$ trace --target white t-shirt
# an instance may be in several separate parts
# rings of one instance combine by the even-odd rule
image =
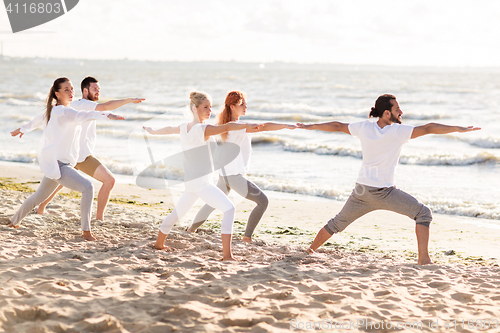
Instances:
[[[96,121],[90,121],[82,124],[82,129],[80,139],[80,151],[78,159],[78,162],[83,162],[87,156],[91,155],[95,147],[96,141]],[[70,106],[76,110],[81,111],[94,111],[99,103],[92,101],[85,99],[81,99],[71,102]]]
[[[187,130],[188,123],[184,123],[180,125],[180,140],[184,158],[184,170],[185,174],[184,179],[185,187],[187,191],[195,192],[201,190],[210,184],[213,184],[212,175],[213,171],[212,150],[216,148],[216,144],[215,139],[211,136],[205,141],[204,137],[207,124],[202,124],[200,123],[193,125],[189,132]]]
[[[77,111],[69,106],[67,107],[61,105],[53,107],[50,120],[46,125],[40,143],[38,157],[38,161],[41,169],[45,176],[52,179],[58,179],[61,177],[59,167],[57,161],[68,163],[73,166],[76,165],[79,154],[80,143],[81,125],[89,121],[100,119],[105,119],[110,112],[84,111]]]
[[[83,124],[82,125],[80,140],[80,150],[78,160],[78,162],[83,162],[88,155],[92,154],[95,147],[96,139],[96,125],[95,121],[90,121]],[[23,133],[27,133],[37,128],[41,127],[45,128],[46,123],[45,116],[45,112],[38,115],[29,122],[21,126],[20,131]],[[70,106],[77,111],[95,111],[96,107],[99,103],[84,99],[71,102]],[[108,115],[111,112],[107,112]]]
[[[226,142],[234,143],[239,146],[240,150],[239,154],[235,159],[219,170],[219,174],[222,176],[227,176],[236,175],[240,174],[245,175],[248,171],[252,149],[251,142],[251,135],[246,132],[246,128],[241,130],[233,131],[228,132]],[[237,121],[234,123],[246,123],[241,121]]]
[[[357,183],[380,188],[394,186],[394,173],[400,157],[402,145],[410,140],[414,127],[412,126],[394,123],[381,129],[375,121],[365,120],[367,121],[358,122],[349,124],[349,132],[355,137],[359,138],[361,142],[363,162],[358,176]]]

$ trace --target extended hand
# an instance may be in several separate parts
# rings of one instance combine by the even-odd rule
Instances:
[[[296,126],[297,128],[310,130],[314,128],[311,127],[314,125],[309,125],[302,123],[297,123]]]
[[[111,114],[108,115],[108,118],[112,120],[125,120],[125,117],[111,113]]]
[[[21,128],[19,128],[15,130],[11,132],[10,131],[11,136],[15,136],[14,137],[18,135],[19,135],[20,138],[23,138],[21,137],[25,134],[21,132],[20,129]]]
[[[247,128],[256,129],[258,129],[264,125],[265,124],[258,124],[252,123],[248,123],[247,126]]]
[[[480,130],[482,129],[479,127],[470,126],[466,127],[458,127],[458,132],[468,132]]]
[[[140,103],[146,99],[142,98],[131,98],[131,103],[137,104]]]

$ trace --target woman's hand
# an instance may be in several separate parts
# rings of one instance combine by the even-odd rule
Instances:
[[[246,125],[248,126],[245,128],[249,129],[253,129],[256,130],[263,126],[263,124],[247,123]]]
[[[304,129],[308,130],[312,130],[314,125],[310,124],[298,123],[296,124],[296,128]]]
[[[107,119],[116,120],[125,120],[126,118],[122,116],[111,113],[107,116],[109,118]]]
[[[19,135],[20,138],[23,138],[21,137],[25,134],[21,132],[20,129],[21,128],[19,128],[15,130],[11,132],[10,131],[11,136],[15,137],[15,136]]]

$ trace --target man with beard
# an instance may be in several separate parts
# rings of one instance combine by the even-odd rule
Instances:
[[[80,146],[78,161],[75,168],[103,183],[98,194],[96,218],[102,221],[104,220],[104,211],[115,183],[115,179],[112,173],[99,161],[92,154],[95,147],[96,137],[96,121],[92,120],[81,125]],[[137,98],[130,98],[117,100],[113,100],[103,103],[96,103],[99,99],[100,89],[99,82],[95,78],[88,76],[81,83],[82,99],[74,101],[69,105],[77,111],[109,111],[114,110],[129,103],[141,103],[145,99]],[[24,134],[44,125],[47,122],[44,120],[45,112],[34,118],[32,121],[11,132],[12,136],[20,135],[21,138]],[[37,211],[38,214],[44,214],[47,205],[62,188],[60,184],[48,199],[41,203]]]
[[[407,216],[416,221],[416,233],[418,248],[418,265],[432,264],[428,251],[429,228],[432,217],[430,209],[421,203],[412,196],[394,187],[394,172],[400,157],[402,146],[411,139],[428,134],[445,134],[455,132],[468,132],[477,130],[481,128],[469,127],[451,126],[433,123],[415,127],[401,124],[401,117],[403,113],[394,95],[386,94],[378,97],[368,116],[380,118],[376,122],[368,120],[349,124],[334,121],[320,124],[297,124],[299,128],[332,132],[343,132],[359,138],[361,142],[363,162],[354,189],[341,211],[321,229],[307,251],[313,253],[335,233],[341,232],[351,223],[362,216],[374,210],[388,210]]]

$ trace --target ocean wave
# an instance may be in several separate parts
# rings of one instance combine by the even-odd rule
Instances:
[[[423,203],[429,206],[434,213],[472,217],[477,218],[483,218],[487,219],[500,220],[500,208],[499,204],[489,203],[465,202],[459,199],[435,198],[429,199],[421,199]]]
[[[291,113],[287,114],[281,113],[257,112],[253,111],[249,115],[245,115],[245,120],[268,121],[281,121],[295,123],[300,122],[304,123],[313,122],[322,122],[331,121],[330,117],[301,113]]]
[[[29,151],[31,152],[15,152],[17,153],[9,152],[0,152],[0,160],[3,161],[13,162],[30,163],[35,163],[37,160],[37,152],[33,151]]]
[[[26,123],[32,120],[37,115],[28,115],[20,113],[10,113],[6,114],[2,114],[2,118],[8,120],[13,120],[17,122],[21,122]]]
[[[127,114],[120,114],[123,115],[126,119],[124,120],[129,121],[140,121],[144,122],[148,121],[152,119],[159,120],[176,120],[185,121],[185,119],[183,115],[177,114],[165,114],[161,113],[163,114],[157,114],[153,115],[149,114],[148,115],[134,114],[131,115]],[[117,113],[119,113],[118,110]]]
[[[475,154],[452,153],[408,154],[402,154],[399,161],[401,164],[416,165],[439,166],[463,166],[486,163],[500,163],[500,155],[496,155],[485,151]],[[320,155],[327,155],[348,156],[362,159],[362,151],[356,148],[340,146],[329,144],[304,143],[285,138],[279,138],[279,140],[272,143],[278,142],[282,144],[285,151],[298,152],[308,152]]]
[[[143,140],[146,133],[148,140],[155,141],[155,140],[160,141],[179,141],[179,134],[163,135],[149,135],[144,131],[118,129],[120,128],[103,127],[99,128],[98,126],[96,133],[99,134],[109,136],[116,138],[132,139],[139,139]]]
[[[473,155],[456,153],[443,154],[437,153],[426,155],[402,155],[400,159],[401,164],[421,165],[434,166],[465,166],[486,163],[500,163],[500,156],[495,155],[487,152],[481,152]]]
[[[253,109],[259,112],[270,114],[282,114],[286,115],[303,114],[311,116],[330,117],[339,117],[352,116],[362,118],[367,118],[368,112],[364,110],[332,110],[332,108],[322,107],[317,107],[313,106],[303,103],[282,103],[278,104],[266,103],[262,103]]]
[[[441,113],[419,113],[405,112],[403,116],[403,119],[417,120],[434,120],[445,119],[452,118],[450,117],[452,116]]]
[[[187,109],[188,108],[170,107],[162,105],[154,105],[140,104],[136,106],[136,109],[142,112],[154,114],[162,114],[169,113],[173,114],[182,115]]]
[[[331,107],[317,107],[302,103],[284,103],[278,104],[262,103],[249,112],[248,117],[254,119],[262,119],[271,120],[276,119],[296,121],[301,122],[324,121],[332,120],[330,118],[351,117],[367,119],[369,114],[369,108],[365,110],[332,109]],[[414,120],[435,120],[449,118],[451,117],[443,113],[438,113],[406,112],[402,118]]]
[[[256,176],[249,176],[249,179],[262,189],[295,194],[309,195],[339,200],[346,200],[350,194],[350,191],[348,192],[339,189],[333,186],[321,186],[304,183],[291,180],[287,180],[267,178]]]
[[[15,106],[43,106],[45,102],[41,101],[29,100],[25,99],[7,98],[4,102],[5,104]]]
[[[500,147],[500,137],[469,137],[454,135],[448,135],[451,137],[455,139],[460,141],[465,142],[473,146],[489,149],[499,149]]]

